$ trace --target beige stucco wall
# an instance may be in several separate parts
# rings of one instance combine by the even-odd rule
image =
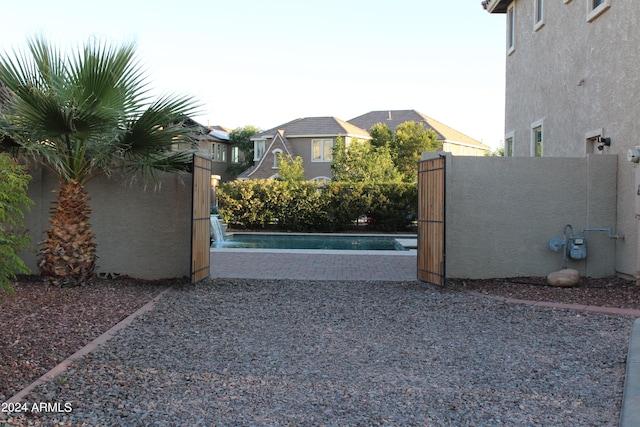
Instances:
[[[640,114],[640,59],[635,48],[640,45],[640,4],[635,0],[613,0],[609,9],[591,22],[587,22],[587,1],[544,1],[544,26],[534,32],[533,11],[535,2],[519,0],[515,2],[515,49],[506,59],[506,101],[505,134],[514,138],[514,156],[531,156],[531,130],[533,122],[541,122],[543,126],[543,157],[568,157],[583,156],[598,151],[589,137],[599,135],[611,138],[611,147],[604,148],[603,153],[616,155],[619,159],[617,182],[617,225],[627,236],[624,246],[619,244],[616,269],[622,275],[637,276],[640,269],[638,257],[638,221],[635,216],[640,212],[638,200],[638,167],[626,162],[627,149],[640,144],[640,127],[638,121]]]
[[[484,156],[488,154],[488,151],[475,147],[453,143],[444,141],[443,144],[443,151],[448,152],[454,155],[477,156]]]
[[[99,176],[88,183],[87,189],[91,198],[90,205],[93,210],[90,220],[96,236],[97,248],[97,273],[118,273],[149,280],[189,276],[190,253],[192,174],[162,174],[158,184],[145,182],[142,178],[133,181],[117,176],[109,177]],[[25,223],[29,230],[34,247],[44,236],[44,230],[48,227],[49,207],[54,197],[52,191],[58,187],[58,182],[52,174],[40,168],[31,168],[33,178],[27,194],[37,203],[26,216]],[[22,257],[31,270],[37,274],[36,254],[32,251],[23,253]]]
[[[592,156],[582,158],[520,158],[452,156],[447,154],[446,205],[446,268],[448,278],[482,278],[532,276],[544,276],[563,267],[562,253],[552,251],[547,245],[552,237],[562,238],[564,225],[571,224],[575,235],[579,235],[582,228],[611,228],[614,233],[622,233],[616,226],[616,178],[617,156]],[[625,241],[612,239],[604,232],[586,232],[587,258],[583,260],[569,260],[567,267],[578,269],[583,276],[606,277],[616,274],[616,249],[625,245]],[[434,154],[425,153],[422,158],[428,158]]]
[[[335,137],[327,136],[328,137],[300,138],[287,138],[289,142],[295,151],[295,155],[303,158],[303,166],[305,174],[305,179],[310,180],[319,177],[332,177],[330,166],[331,162],[312,162],[312,145],[311,141],[314,139],[332,139],[335,143]]]

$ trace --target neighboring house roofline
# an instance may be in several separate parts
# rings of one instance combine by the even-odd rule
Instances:
[[[338,136],[347,137],[357,138],[361,139],[366,140],[372,139],[371,136],[366,136],[358,134],[343,134],[337,133],[339,134],[309,134],[291,135],[287,135],[287,138],[329,138]],[[275,136],[271,135],[265,135],[260,137],[252,137],[249,139],[254,140],[266,140],[271,139]]]
[[[252,176],[256,171],[260,170],[261,165],[267,157],[267,153],[271,151],[277,139],[281,139],[282,145],[285,149],[288,155],[294,157],[295,153],[284,135],[284,131],[279,129],[276,134],[271,140],[269,146],[265,148],[264,154],[257,163],[246,171],[245,170],[246,174],[242,173],[243,178],[246,179]]]
[[[486,10],[490,13],[506,13],[509,5],[515,0],[484,0],[481,4],[485,10]]]
[[[409,110],[383,110],[371,111],[360,116],[354,118],[348,121],[358,126],[365,127],[369,129],[377,123],[386,124],[394,134],[397,126],[405,122],[410,121],[423,124],[428,129],[432,130],[436,133],[438,141],[459,145],[464,145],[489,151],[490,147],[477,140],[442,123],[414,109]]]
[[[283,131],[287,138],[337,137],[339,135],[347,137],[353,137],[367,140],[371,138],[368,132],[348,122],[332,116],[324,116],[322,117],[309,117],[296,119],[268,130],[264,131],[252,136],[250,140],[255,141],[273,138],[278,131]]]

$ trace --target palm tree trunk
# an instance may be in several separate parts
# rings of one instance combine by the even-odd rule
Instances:
[[[51,208],[50,227],[45,231],[46,235],[39,252],[40,258],[39,265],[41,272],[50,284],[58,286],[78,286],[88,283],[93,276],[96,264],[96,245],[89,221],[91,210],[88,204],[88,197],[83,185],[75,182],[66,183],[62,182],[59,190],[56,191],[57,199]]]

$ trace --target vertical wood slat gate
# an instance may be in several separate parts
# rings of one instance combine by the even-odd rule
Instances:
[[[190,280],[192,284],[196,283],[210,276],[210,211],[211,189],[211,174],[212,160],[194,155],[193,160],[192,212],[191,251],[191,257]]]
[[[418,279],[426,282],[445,287],[446,277],[445,224],[446,206],[445,202],[446,180],[446,159],[443,155],[437,158],[420,161],[418,167],[418,202],[419,206],[418,213],[418,242],[417,259]]]

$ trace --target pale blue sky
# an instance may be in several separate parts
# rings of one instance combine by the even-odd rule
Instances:
[[[327,0],[312,2],[285,0],[214,0],[170,1],[111,0],[107,2],[91,2],[84,0],[0,0],[0,51],[24,47],[29,36],[41,34],[63,46],[77,46],[93,35],[118,43],[124,40],[136,40],[138,57],[160,93],[191,94],[203,103],[203,114],[195,118],[203,124],[218,124],[233,128],[250,124],[266,130],[299,117],[332,116],[347,120],[373,110],[415,109],[493,147],[500,145],[504,131],[504,97],[505,23],[503,15],[490,15],[482,9],[480,0],[398,0],[382,2],[359,0]]]

